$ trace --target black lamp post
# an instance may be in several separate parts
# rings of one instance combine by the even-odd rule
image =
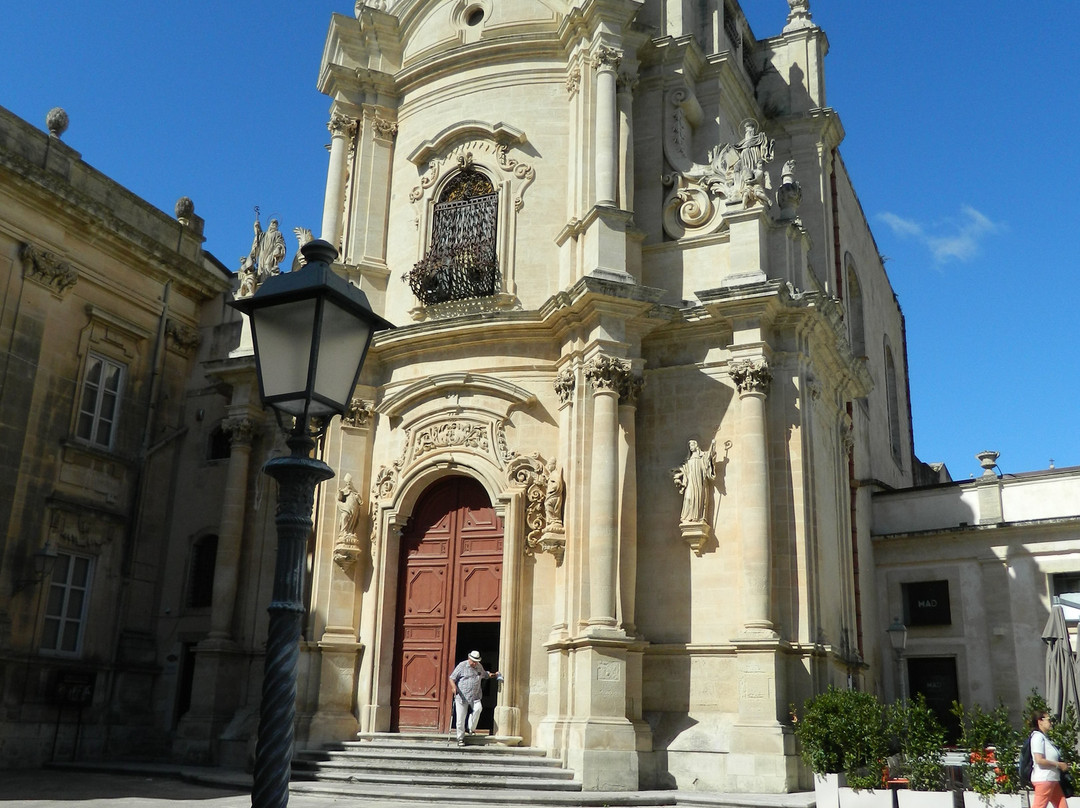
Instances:
[[[338,252],[330,243],[316,239],[300,248],[308,263],[302,270],[268,277],[253,295],[230,304],[250,317],[261,399],[273,409],[283,429],[282,416],[295,418],[286,441],[291,455],[268,460],[263,470],[278,482],[277,528],[278,544],[267,640],[252,799],[253,808],[284,808],[288,802],[294,730],[297,667],[304,606],[302,602],[305,548],[310,531],[315,486],[335,475],[327,464],[310,456],[316,445],[314,440],[333,416],[346,412],[374,331],[394,327],[372,311],[363,292],[336,275],[330,267]],[[322,426],[312,432],[308,421],[318,418]]]

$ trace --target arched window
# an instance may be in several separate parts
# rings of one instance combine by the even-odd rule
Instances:
[[[422,304],[428,305],[470,298],[493,296],[501,290],[501,279],[496,250],[496,231],[498,207],[498,194],[489,178],[475,170],[464,170],[451,179],[444,188],[433,210],[430,245],[427,253],[404,278]]]
[[[886,339],[884,347],[885,375],[887,404],[888,410],[888,422],[891,452],[894,459],[898,464],[902,463],[899,393],[897,382],[895,364],[891,347]]]
[[[188,600],[187,605],[192,608],[204,608],[212,605],[213,582],[215,573],[218,539],[216,535],[210,534],[201,537],[193,543],[192,548],[188,586]]]
[[[847,298],[845,307],[848,321],[849,339],[854,357],[862,357],[866,355],[863,306],[862,294],[853,260],[849,253],[846,257],[847,281]]]

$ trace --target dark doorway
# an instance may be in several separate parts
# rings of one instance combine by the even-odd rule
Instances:
[[[458,623],[457,629],[456,650],[453,659],[459,662],[465,658],[471,650],[476,650],[480,652],[484,669],[491,673],[499,670],[499,661],[498,654],[500,634],[500,627],[498,623]],[[477,730],[491,732],[493,728],[493,717],[498,693],[496,680],[492,678],[483,683],[482,711]]]
[[[925,698],[927,705],[933,709],[939,720],[946,729],[950,743],[958,741],[960,729],[957,717],[951,711],[952,702],[959,700],[956,660],[952,657],[917,657],[907,659],[907,667],[910,686],[909,691],[912,698],[921,693]]]

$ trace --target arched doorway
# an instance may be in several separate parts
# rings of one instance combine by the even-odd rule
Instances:
[[[453,713],[448,678],[453,666],[472,649],[480,650],[487,670],[498,670],[499,630],[504,529],[482,485],[468,477],[451,477],[433,484],[418,500],[407,528],[402,532],[395,642],[392,729],[399,731],[448,731]],[[496,692],[493,684],[485,690],[485,705],[479,729],[490,729]]]

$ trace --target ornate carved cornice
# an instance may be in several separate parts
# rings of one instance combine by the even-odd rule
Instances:
[[[606,355],[600,354],[585,364],[585,376],[593,386],[596,392],[612,391],[620,394],[623,388],[631,374],[631,366],[629,361]]]
[[[78,282],[78,272],[69,264],[63,261],[53,253],[39,248],[29,243],[23,243],[20,249],[20,257],[22,258],[25,278],[31,280],[48,289],[58,296],[62,295]]]
[[[763,360],[752,361],[744,360],[732,364],[729,372],[738,389],[740,395],[757,394],[764,395],[768,393],[768,388],[772,378],[767,362]]]

